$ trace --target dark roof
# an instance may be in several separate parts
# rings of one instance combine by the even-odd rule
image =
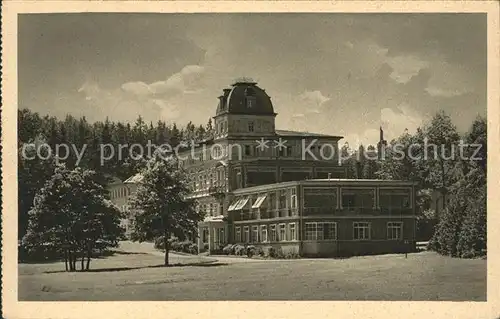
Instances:
[[[305,132],[286,130],[276,130],[276,134],[280,136],[285,136],[292,137],[290,136],[305,137],[323,137],[336,138],[340,139],[344,137],[341,136],[337,136],[324,134],[316,133]]]
[[[236,114],[259,115],[276,115],[270,98],[264,90],[257,86],[257,83],[250,81],[244,81],[240,80],[235,82],[232,86],[232,88],[223,90],[223,94],[219,98],[219,104],[217,108],[217,115],[225,113]],[[254,100],[251,107],[248,107],[247,102],[248,98]]]

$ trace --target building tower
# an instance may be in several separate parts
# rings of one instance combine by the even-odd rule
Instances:
[[[275,134],[275,119],[276,115],[270,98],[264,90],[257,86],[257,83],[250,79],[243,78],[235,81],[230,88],[224,89],[222,94],[219,98],[216,114],[214,118],[215,126],[215,139],[239,137],[243,136],[250,137]]]
[[[380,126],[380,132],[379,141],[377,144],[378,159],[380,160],[385,158],[385,149],[387,145],[387,141],[384,138],[384,132],[382,126]]]

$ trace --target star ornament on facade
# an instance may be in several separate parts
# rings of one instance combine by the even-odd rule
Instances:
[[[264,151],[266,149],[270,147],[268,144],[270,141],[263,138],[259,139],[261,140],[256,140],[257,144],[258,144],[257,147],[260,151]]]
[[[278,148],[280,150],[284,148],[286,148],[286,146],[287,140],[282,140],[281,136],[278,141],[275,140],[274,142],[275,144],[274,148]]]

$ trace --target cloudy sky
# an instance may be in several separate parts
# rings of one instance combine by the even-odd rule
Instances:
[[[237,77],[252,77],[271,97],[276,111],[278,128],[342,135],[352,144],[375,143],[378,139],[378,127],[382,124],[389,139],[407,130],[412,131],[441,108],[450,114],[460,130],[465,131],[476,115],[486,115],[486,15],[476,14],[216,14],[40,14],[20,16],[19,24],[19,107],[61,117],[67,115],[86,116],[89,121],[104,120],[106,116],[115,121],[134,121],[139,114],[148,121],[164,120],[168,122],[205,124],[215,111],[218,95]]]

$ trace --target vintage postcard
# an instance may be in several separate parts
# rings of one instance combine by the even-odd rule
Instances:
[[[499,97],[499,5],[495,2],[238,2],[102,1],[10,1],[2,4],[2,301],[4,318],[72,318],[315,317],[394,317],[499,318],[498,219]]]

